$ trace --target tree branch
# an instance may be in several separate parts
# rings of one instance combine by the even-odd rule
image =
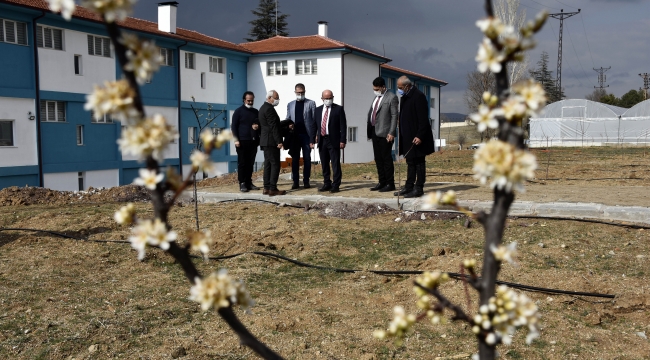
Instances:
[[[441,293],[437,289],[430,289],[421,285],[416,281],[414,281],[415,286],[420,288],[429,294],[434,296],[438,300],[441,307],[449,309],[454,312],[454,316],[451,320],[460,320],[466,322],[471,325],[474,325],[473,320],[465,313],[461,307],[454,304]]]
[[[217,311],[222,318],[240,338],[240,343],[250,348],[261,357],[268,360],[283,359],[283,358],[253,336],[243,324],[239,320],[230,307],[226,308],[221,308]]]

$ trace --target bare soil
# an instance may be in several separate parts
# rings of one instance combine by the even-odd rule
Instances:
[[[481,260],[483,232],[478,226],[465,227],[463,217],[408,213],[387,210],[371,216],[356,216],[364,209],[351,205],[309,210],[253,203],[230,203],[200,206],[201,227],[211,229],[216,238],[213,254],[218,255],[262,250],[271,251],[314,264],[362,270],[356,273],[344,274],[302,267],[250,254],[219,262],[195,261],[204,274],[226,267],[232,276],[244,280],[257,304],[251,314],[236,312],[251,331],[288,359],[467,359],[476,349],[471,330],[456,322],[435,326],[423,321],[402,347],[372,338],[372,330],[388,327],[394,305],[404,305],[409,312],[416,312],[412,276],[378,276],[362,269],[457,271],[464,258]],[[235,336],[213,310],[206,313],[187,299],[190,286],[178,265],[160,250],[151,249],[142,263],[128,244],[73,241],[30,232],[0,231],[0,359],[103,359],[114,358],[167,359],[255,359],[248,349],[240,346]],[[525,345],[523,331],[516,335],[512,346],[498,348],[504,359],[644,359],[650,354],[650,342],[637,334],[650,334],[650,293],[648,288],[650,269],[650,234],[646,231],[568,221],[509,219],[503,240],[519,242],[518,266],[504,265],[499,279],[537,286],[570,290],[616,294],[615,300],[527,292],[537,303],[542,314],[542,337],[530,346]],[[120,203],[1,206],[0,227],[27,227],[53,230],[100,240],[125,240],[130,230],[116,225],[111,216]],[[476,311],[476,296],[466,300],[462,283],[453,281],[443,286],[444,293],[472,313]],[[182,206],[171,212],[170,221],[179,233],[194,226],[193,208]],[[135,205],[141,215],[152,214],[148,203]]]

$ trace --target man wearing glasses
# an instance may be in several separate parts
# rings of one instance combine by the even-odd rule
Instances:
[[[296,100],[291,101],[288,105],[287,110],[287,120],[292,120],[294,124],[293,135],[289,149],[289,154],[292,158],[292,172],[293,184],[292,189],[298,189],[300,177],[300,156],[302,150],[303,164],[303,182],[305,190],[310,188],[310,181],[311,160],[310,145],[314,140],[316,136],[317,126],[314,116],[316,105],[315,101],[305,98],[305,84],[298,83],[295,87]]]
[[[316,108],[315,113],[318,128],[317,133],[317,140],[324,179],[324,183],[322,187],[317,190],[321,192],[328,191],[332,193],[339,192],[342,176],[340,164],[340,159],[341,149],[345,148],[347,140],[347,123],[345,113],[343,107],[333,103],[334,96],[331,90],[324,90],[321,98],[324,104]],[[333,175],[333,182],[330,176],[330,161]],[[313,148],[315,144],[311,143],[309,147]]]

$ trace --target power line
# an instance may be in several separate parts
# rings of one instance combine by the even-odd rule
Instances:
[[[581,87],[583,85],[580,80],[579,77],[576,76],[574,71],[573,71],[571,66],[568,62],[567,65],[568,66],[570,71],[573,75],[576,80],[577,80]],[[554,27],[551,25],[550,29],[551,28],[553,32],[553,35],[557,37],[557,33],[555,31]],[[562,91],[558,92],[561,93],[561,92]],[[556,75],[557,77],[557,74]]]
[[[572,12],[564,13],[562,8],[560,13],[549,14],[550,17],[560,20],[559,35],[558,50],[557,73],[556,72],[557,78],[557,83],[558,93],[561,94],[562,90],[561,84],[562,80],[561,74],[562,70],[562,47],[563,25],[563,21],[575,15],[580,13],[580,9],[578,9],[578,12]]]
[[[557,2],[563,5],[571,7],[575,9],[579,9],[571,5],[566,4],[558,0],[554,0]]]
[[[586,40],[588,47],[588,48],[592,62],[592,66],[596,67],[595,66],[595,62],[593,60],[592,51],[591,53],[590,47],[586,30],[584,23],[583,17],[581,12],[580,16],[583,27],[583,28],[585,35]]]
[[[529,0],[535,3],[544,7],[545,8],[553,9],[557,10],[558,8],[551,7],[547,5],[541,3],[535,0]]]
[[[575,48],[574,44],[570,35],[570,32],[567,26],[567,33],[568,33],[571,44],[574,50],[574,52],[576,56],[580,66],[586,79],[588,78],[588,76],[585,71],[579,59],[579,57]]]

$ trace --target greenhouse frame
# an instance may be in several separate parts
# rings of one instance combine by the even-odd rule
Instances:
[[[583,99],[567,99],[550,104],[546,106],[540,116],[530,119],[529,126],[529,146],[533,148],[557,146],[577,147],[584,146],[631,145],[646,145],[650,143],[650,100],[646,100],[628,109]]]

